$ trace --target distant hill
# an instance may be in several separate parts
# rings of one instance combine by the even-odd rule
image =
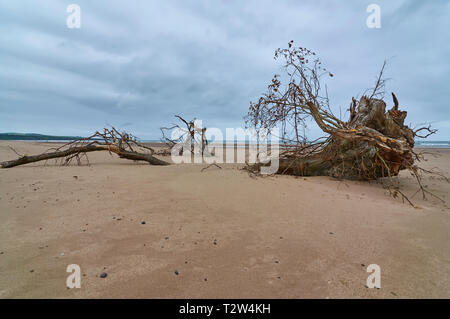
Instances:
[[[75,140],[80,138],[82,137],[72,136],[56,136],[39,134],[31,133],[0,133],[0,140]]]

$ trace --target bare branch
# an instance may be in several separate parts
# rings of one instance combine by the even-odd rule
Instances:
[[[110,129],[104,127],[103,133],[97,132],[88,137],[79,139],[66,143],[61,146],[55,148],[51,148],[45,152],[41,154],[29,156],[21,156],[16,160],[1,162],[0,167],[4,168],[8,168],[40,161],[46,161],[50,159],[60,159],[60,165],[69,165],[74,159],[78,165],[81,165],[83,157],[89,163],[87,153],[95,151],[106,151],[117,154],[119,157],[137,161],[145,161],[153,165],[169,165],[169,163],[158,159],[153,156],[154,150],[150,147],[143,145],[132,135],[128,133],[118,131],[113,127]],[[150,153],[138,152],[137,149],[150,151]]]
[[[435,129],[432,129],[430,124],[426,127],[422,127],[414,131],[414,136],[415,136],[419,138],[426,138],[431,135],[436,133],[439,130]],[[417,133],[422,131],[426,131],[427,132],[425,135],[421,135]]]

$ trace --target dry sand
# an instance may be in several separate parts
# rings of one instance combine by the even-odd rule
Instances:
[[[435,199],[422,200],[420,194],[413,197],[416,209],[389,196],[380,184],[348,181],[342,182],[326,177],[297,178],[289,176],[252,178],[234,165],[223,165],[223,170],[213,166],[201,173],[202,165],[177,165],[158,167],[111,157],[106,153],[90,154],[91,166],[61,167],[39,163],[8,169],[0,169],[0,298],[86,298],[311,298],[371,298],[450,297],[450,209]],[[43,152],[50,144],[30,142],[0,142],[0,161],[17,157],[7,146],[12,144],[19,153],[33,154]],[[429,156],[424,167],[440,166],[446,173],[450,172],[450,150],[429,150],[439,157]],[[450,186],[441,179],[428,177],[424,179],[430,190],[450,202]],[[66,283],[68,264],[77,264],[82,268],[81,289],[67,289]],[[366,289],[367,267],[370,263],[381,266],[381,289]],[[399,179],[406,194],[412,195],[418,187],[406,171]],[[103,271],[109,275],[103,279],[98,277]]]

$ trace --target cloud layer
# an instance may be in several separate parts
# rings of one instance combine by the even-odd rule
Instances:
[[[381,8],[381,29],[370,29],[366,27],[367,6],[374,1],[224,1],[139,1],[135,0],[57,1],[16,1],[0,0],[0,132],[32,132],[66,135],[85,135],[108,124],[126,129],[145,139],[159,138],[159,127],[171,124],[174,114],[181,114],[187,118],[198,117],[209,127],[241,127],[250,101],[255,100],[263,93],[273,74],[280,72],[280,64],[273,60],[274,50],[293,39],[296,44],[315,50],[335,77],[327,84],[335,110],[345,111],[351,98],[372,86],[384,59],[389,59],[386,76],[392,79],[387,84],[388,92],[394,91],[409,114],[407,122],[414,124],[430,122],[441,131],[433,139],[450,140],[450,111],[448,107],[450,75],[450,1],[377,1]],[[68,29],[66,7],[75,1],[81,8],[81,29]],[[312,136],[319,133],[313,129]]]

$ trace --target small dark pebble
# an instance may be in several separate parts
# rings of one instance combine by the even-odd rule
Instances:
[[[278,264],[280,262],[277,260],[275,260],[275,263]]]
[[[107,277],[107,273],[105,272],[103,272],[100,276],[100,278],[106,278]]]
[[[389,292],[393,295],[396,296],[398,295],[394,292]]]
[[[365,264],[361,264],[362,267],[365,267]]]
[[[35,270],[30,270],[30,273],[33,273],[34,271]]]
[[[141,224],[146,224],[146,222],[144,221],[142,221]]]
[[[3,250],[1,253],[0,251],[0,255],[4,254]]]
[[[179,272],[177,271],[174,272],[175,275],[179,275]]]
[[[277,279],[281,279],[282,278],[278,276]]]
[[[207,280],[207,278],[204,278],[205,283]]]
[[[165,240],[168,240],[169,238],[170,237],[165,237]]]
[[[333,232],[329,232],[329,234],[333,235],[334,233]]]

